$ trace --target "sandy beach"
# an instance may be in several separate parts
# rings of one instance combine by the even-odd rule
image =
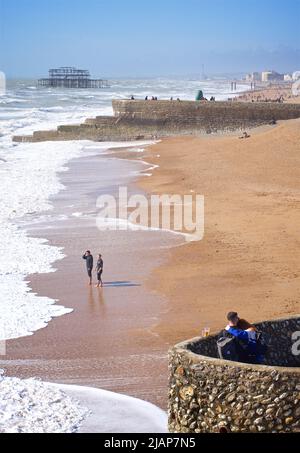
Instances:
[[[238,96],[234,101],[255,102],[264,102],[266,101],[271,102],[276,101],[281,98],[285,103],[300,103],[300,96],[294,96],[292,90],[292,83],[288,83],[285,85],[278,85],[276,84],[265,87],[258,88],[253,91],[248,91]]]
[[[299,199],[300,195],[299,174],[300,157],[299,152],[300,120],[292,120],[253,135],[248,139],[240,141],[237,137],[201,138],[171,138],[147,150],[145,158],[160,167],[155,170],[153,177],[143,181],[141,187],[148,192],[187,194],[192,190],[205,196],[205,236],[203,240],[174,249],[168,263],[155,271],[149,284],[168,299],[168,310],[155,328],[161,339],[174,343],[197,335],[205,325],[215,332],[224,325],[226,311],[235,310],[253,322],[299,313],[300,278],[298,225],[300,218]]]
[[[73,313],[53,320],[48,326],[29,337],[9,341],[4,366],[10,376],[30,377],[35,376],[46,381],[90,386],[122,393],[149,401],[164,409],[167,405],[167,351],[172,344],[199,334],[204,326],[216,331],[224,325],[226,312],[234,309],[253,322],[299,312],[299,276],[298,225],[300,220],[299,199],[299,155],[300,121],[295,120],[260,129],[248,139],[240,140],[236,136],[216,137],[181,137],[166,139],[138,153],[116,149],[111,156],[88,156],[72,161],[69,171],[61,177],[66,189],[54,198],[53,223],[27,225],[30,235],[47,238],[50,244],[63,247],[66,257],[55,264],[57,273],[30,275],[29,280],[34,292],[59,300],[65,307],[74,308]],[[192,191],[205,196],[205,236],[202,241],[186,244],[178,236],[156,232],[99,232],[95,225],[95,200],[104,189],[115,195],[118,184],[126,182],[130,173],[131,193],[163,194],[188,194]],[[82,254],[87,248],[103,254],[105,262],[105,289],[88,288]],[[147,167],[142,161],[155,165],[151,177],[138,173]]]

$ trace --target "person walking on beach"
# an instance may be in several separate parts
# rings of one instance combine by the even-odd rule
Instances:
[[[89,279],[89,286],[93,285],[92,284],[92,279],[93,261],[93,257],[90,251],[86,251],[82,258],[86,261],[86,263],[87,271]]]
[[[96,268],[97,278],[98,282],[96,286],[97,287],[99,288],[101,285],[101,289],[103,286],[102,278],[103,268],[103,261],[102,256],[103,255],[99,254],[97,263]]]

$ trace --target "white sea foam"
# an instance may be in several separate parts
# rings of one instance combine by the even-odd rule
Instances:
[[[58,387],[33,379],[22,380],[17,378],[0,377],[0,433],[69,433],[76,432],[84,418],[89,414],[88,409],[83,406],[76,399],[69,396]]]
[[[47,383],[42,382],[36,379],[22,379],[1,376],[2,373],[0,369],[0,433],[72,433],[76,432],[83,433],[167,433],[167,414],[159,408],[150,403],[132,397],[94,388]]]
[[[184,238],[188,242],[198,241],[199,239],[197,235],[195,234],[184,233],[184,232],[163,228],[159,228],[138,224],[132,222],[128,219],[119,218],[105,217],[98,216],[96,220],[96,224],[100,231],[110,230],[131,231],[154,231],[162,233],[166,233],[180,236]]]
[[[5,154],[6,162],[0,166],[0,189],[1,193],[0,206],[0,245],[2,252],[0,256],[0,340],[9,339],[27,335],[45,326],[52,318],[72,311],[72,309],[56,305],[54,300],[43,297],[39,297],[32,293],[25,280],[26,275],[37,273],[44,273],[53,271],[51,264],[64,256],[61,249],[49,246],[44,239],[32,238],[27,235],[25,230],[17,226],[17,222],[26,214],[33,212],[35,216],[42,212],[53,208],[48,198],[64,188],[59,181],[57,173],[66,170],[65,164],[72,158],[79,156],[82,151],[82,143],[42,143],[40,144],[21,144]]]

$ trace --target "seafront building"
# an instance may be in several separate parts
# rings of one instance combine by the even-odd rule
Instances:
[[[262,82],[279,81],[283,81],[284,79],[284,75],[282,74],[280,74],[275,71],[271,70],[272,71],[266,71],[262,72]]]
[[[255,82],[261,82],[266,83],[271,82],[290,81],[293,77],[289,74],[282,74],[277,72],[273,70],[266,70],[268,71],[258,72],[253,72],[246,75],[246,82],[250,83]]]

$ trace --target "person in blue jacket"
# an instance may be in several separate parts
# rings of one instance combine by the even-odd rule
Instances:
[[[257,332],[257,330],[252,326],[245,330],[239,328],[240,319],[237,312],[228,312],[227,319],[229,322],[225,329],[228,333],[236,338],[237,342],[237,348],[240,359],[241,362],[250,363],[254,363],[259,364],[263,362],[263,357],[259,350]]]

